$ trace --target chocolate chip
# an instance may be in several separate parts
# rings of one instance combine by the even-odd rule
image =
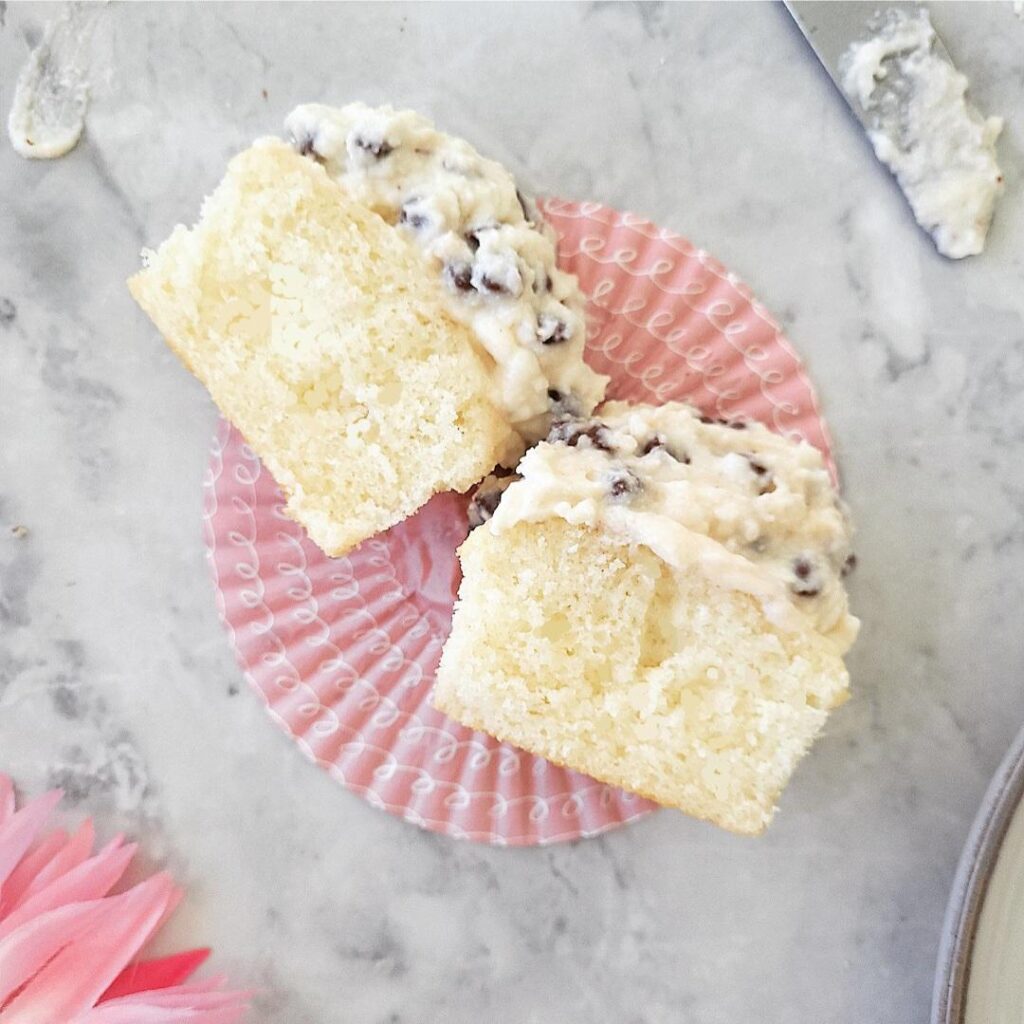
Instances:
[[[523,282],[515,251],[509,250],[498,253],[494,252],[487,253],[485,258],[482,254],[474,260],[472,282],[477,292],[483,295],[518,297],[523,291]]]
[[[430,224],[430,218],[420,210],[415,209],[415,205],[420,200],[412,200],[403,205],[399,218],[399,223],[407,225],[415,230],[420,230]]]
[[[352,140],[354,146],[370,154],[377,159],[382,159],[388,155],[393,151],[394,147],[384,139],[369,139],[364,136],[356,135]]]
[[[571,447],[578,447],[582,440],[589,442],[589,446],[597,450],[612,453],[615,447],[611,444],[609,432],[603,424],[593,421],[575,420],[569,419],[555,422],[550,429],[547,439],[550,443],[561,443]]]
[[[528,201],[521,192],[517,188],[516,192],[516,196],[524,216],[527,222],[532,224],[535,220],[534,214],[531,212]]]
[[[546,392],[551,403],[551,411],[556,420],[560,421],[569,420],[579,416],[580,410],[579,399],[571,393],[566,394],[556,389],[552,388]]]
[[[573,435],[566,443],[570,446],[578,446],[582,440],[586,439],[592,448],[606,452],[612,452],[613,450],[607,430],[603,425],[593,424]]]
[[[703,414],[698,417],[701,423],[727,426],[736,430],[743,430],[747,429],[747,423],[741,420],[731,420],[719,417],[713,417]]]
[[[550,314],[542,314],[538,319],[537,338],[544,345],[559,344],[569,340],[572,335],[568,325],[562,320]]]
[[[582,422],[569,419],[561,419],[552,423],[546,439],[549,443],[559,443],[568,444],[570,438],[576,436],[583,428]]]
[[[475,227],[464,234],[463,237],[473,252],[478,250],[482,240],[481,236],[484,232],[496,230],[500,226],[493,222]]]
[[[662,451],[676,461],[687,465],[691,462],[690,458],[687,454],[669,446],[664,438],[660,435],[655,435],[646,442],[640,449],[638,454],[642,457],[657,451]]]
[[[470,264],[464,262],[448,263],[444,269],[444,279],[451,290],[467,292],[473,290],[472,279],[472,268]]]
[[[480,275],[479,282],[481,288],[492,294],[511,294],[509,289],[505,283],[486,274]]]
[[[857,567],[857,556],[852,553],[845,560],[840,572],[840,575],[845,578]]]
[[[776,486],[772,472],[766,465],[750,454],[743,455],[747,460],[752,471],[759,480],[759,486],[758,491],[759,495],[764,495],[776,491]]]
[[[552,423],[545,441],[554,444],[567,444],[569,439],[573,434],[578,426],[571,420],[557,420]]]
[[[642,490],[643,485],[640,479],[630,470],[622,468],[614,470],[607,478],[609,495],[614,500],[627,500]]]
[[[311,157],[319,163],[323,164],[326,160],[316,149],[314,134],[305,133],[300,136],[293,136],[292,141],[293,146],[301,156]]]
[[[814,597],[821,593],[821,584],[815,577],[815,568],[813,564],[808,558],[801,556],[794,560],[792,566],[795,581],[791,586],[792,591],[799,596],[808,597]]]

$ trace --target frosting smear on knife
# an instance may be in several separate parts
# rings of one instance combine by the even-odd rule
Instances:
[[[995,144],[1004,124],[1000,117],[984,117],[966,100],[967,78],[936,51],[937,40],[926,9],[913,18],[899,10],[889,10],[873,37],[853,44],[844,59],[843,88],[874,121],[869,135],[878,158],[890,168],[908,199],[918,223],[933,235],[938,252],[955,259],[982,252],[997,200],[1003,189],[1003,178],[997,162]]]

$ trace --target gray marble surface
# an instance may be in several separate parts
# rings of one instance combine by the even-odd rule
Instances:
[[[83,144],[58,162],[28,163],[0,144],[0,765],[32,792],[59,782],[74,810],[141,837],[150,862],[169,864],[189,889],[164,944],[209,943],[232,980],[262,989],[251,1020],[272,1024],[308,1022],[690,1024],[925,1021],[947,889],[966,831],[989,775],[1024,717],[1024,159],[1024,27],[1009,3],[942,5],[935,18],[983,110],[1008,119],[1000,150],[1008,186],[985,255],[955,265],[938,257],[780,5],[108,6],[93,41],[94,94]],[[202,390],[177,364],[123,288],[142,244],[159,241],[217,180],[228,155],[279,124],[295,102],[355,98],[415,106],[507,163],[538,190],[630,207],[686,234],[738,271],[781,319],[811,368],[838,443],[846,491],[860,528],[852,599],[865,624],[851,661],[855,692],[797,775],[767,836],[751,842],[666,811],[600,839],[544,850],[507,851],[445,840],[372,809],[304,760],[244,687],[217,619],[200,536],[200,484],[216,413]],[[53,6],[0,4],[0,98],[6,113],[19,65]]]

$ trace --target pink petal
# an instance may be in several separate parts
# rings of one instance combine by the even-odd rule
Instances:
[[[135,845],[120,846],[121,837],[116,837],[103,850],[54,881],[45,889],[27,899],[0,922],[0,940],[33,917],[60,906],[77,902],[96,899],[105,896],[122,876],[136,849]]]
[[[225,978],[219,975],[213,977],[166,988],[128,994],[110,1002],[118,1002],[126,1005],[142,1003],[153,1005],[178,1005],[198,996],[204,996],[211,994],[221,997],[226,994],[217,991],[225,982]],[[240,999],[241,994],[236,994]]]
[[[12,934],[0,941],[0,1006],[33,977],[62,949],[85,932],[93,928],[104,913],[103,901],[97,900],[58,908],[26,922]]]
[[[98,1009],[86,1017],[77,1019],[73,1024],[236,1024],[241,1018],[245,1007],[237,1006],[219,1009],[197,1010],[190,1012],[177,1009],[145,1009],[142,1016],[138,1007],[122,1007],[118,1011]]]
[[[44,889],[54,881],[80,865],[91,855],[94,838],[94,829],[91,819],[86,819],[80,826],[76,833],[40,871],[37,876],[29,885],[22,896],[13,902],[13,908]]]
[[[109,1002],[121,1005],[144,1005],[158,1007],[202,1007],[209,1008],[222,1006],[248,998],[248,994],[221,990],[225,979],[220,976],[206,980],[164,989],[131,994]]]
[[[0,827],[14,814],[15,806],[15,800],[13,782],[9,776],[0,773]]]
[[[71,1024],[234,1024],[241,1019],[245,1008],[244,1003],[236,1002],[225,1006],[209,1007],[198,1006],[184,1009],[176,1007],[156,1007],[148,1005],[120,1005],[108,1003],[74,1020]]]
[[[51,791],[31,801],[8,818],[0,827],[0,887],[2,887],[13,870],[28,850],[50,813],[62,797],[61,791]]]
[[[39,873],[68,842],[68,834],[61,828],[48,834],[31,850],[21,860],[9,876],[0,895],[0,921],[14,907],[28,887]]]
[[[148,939],[163,917],[167,906],[179,896],[168,874],[161,873],[141,883],[127,892],[104,900],[103,912],[90,933],[66,946],[19,993],[5,1010],[3,1024],[55,1024],[60,1021],[74,1021],[86,1013]]]
[[[198,949],[161,958],[129,964],[100,998],[99,1003],[143,991],[165,988],[181,984],[187,980],[209,956],[210,949]]]
[[[231,1024],[240,1019],[251,993],[214,990],[224,981],[218,979],[151,992],[140,993],[110,1001],[74,1020],[71,1024],[184,1024],[189,1021],[198,1024]]]

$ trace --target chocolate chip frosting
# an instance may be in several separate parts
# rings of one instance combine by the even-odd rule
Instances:
[[[315,160],[357,200],[374,210],[415,244],[435,268],[450,314],[470,326],[492,365],[497,401],[526,445],[545,436],[553,416],[566,407],[585,416],[603,398],[606,381],[583,362],[585,338],[584,297],[574,276],[557,269],[554,233],[503,166],[478,154],[466,141],[438,132],[429,120],[412,111],[354,103],[339,109],[313,104],[296,107],[285,126],[297,150]]]
[[[751,594],[761,602],[768,619],[782,629],[811,628],[835,640],[841,654],[854,642],[859,622],[849,614],[843,578],[853,566],[850,523],[820,452],[805,442],[779,437],[759,423],[713,419],[680,402],[658,407],[609,402],[594,419],[564,419],[553,424],[548,441],[527,452],[517,470],[522,477],[506,487],[487,525],[498,533],[519,522],[558,517],[607,532],[627,542],[646,545],[668,564],[680,569],[698,567],[716,583]]]

